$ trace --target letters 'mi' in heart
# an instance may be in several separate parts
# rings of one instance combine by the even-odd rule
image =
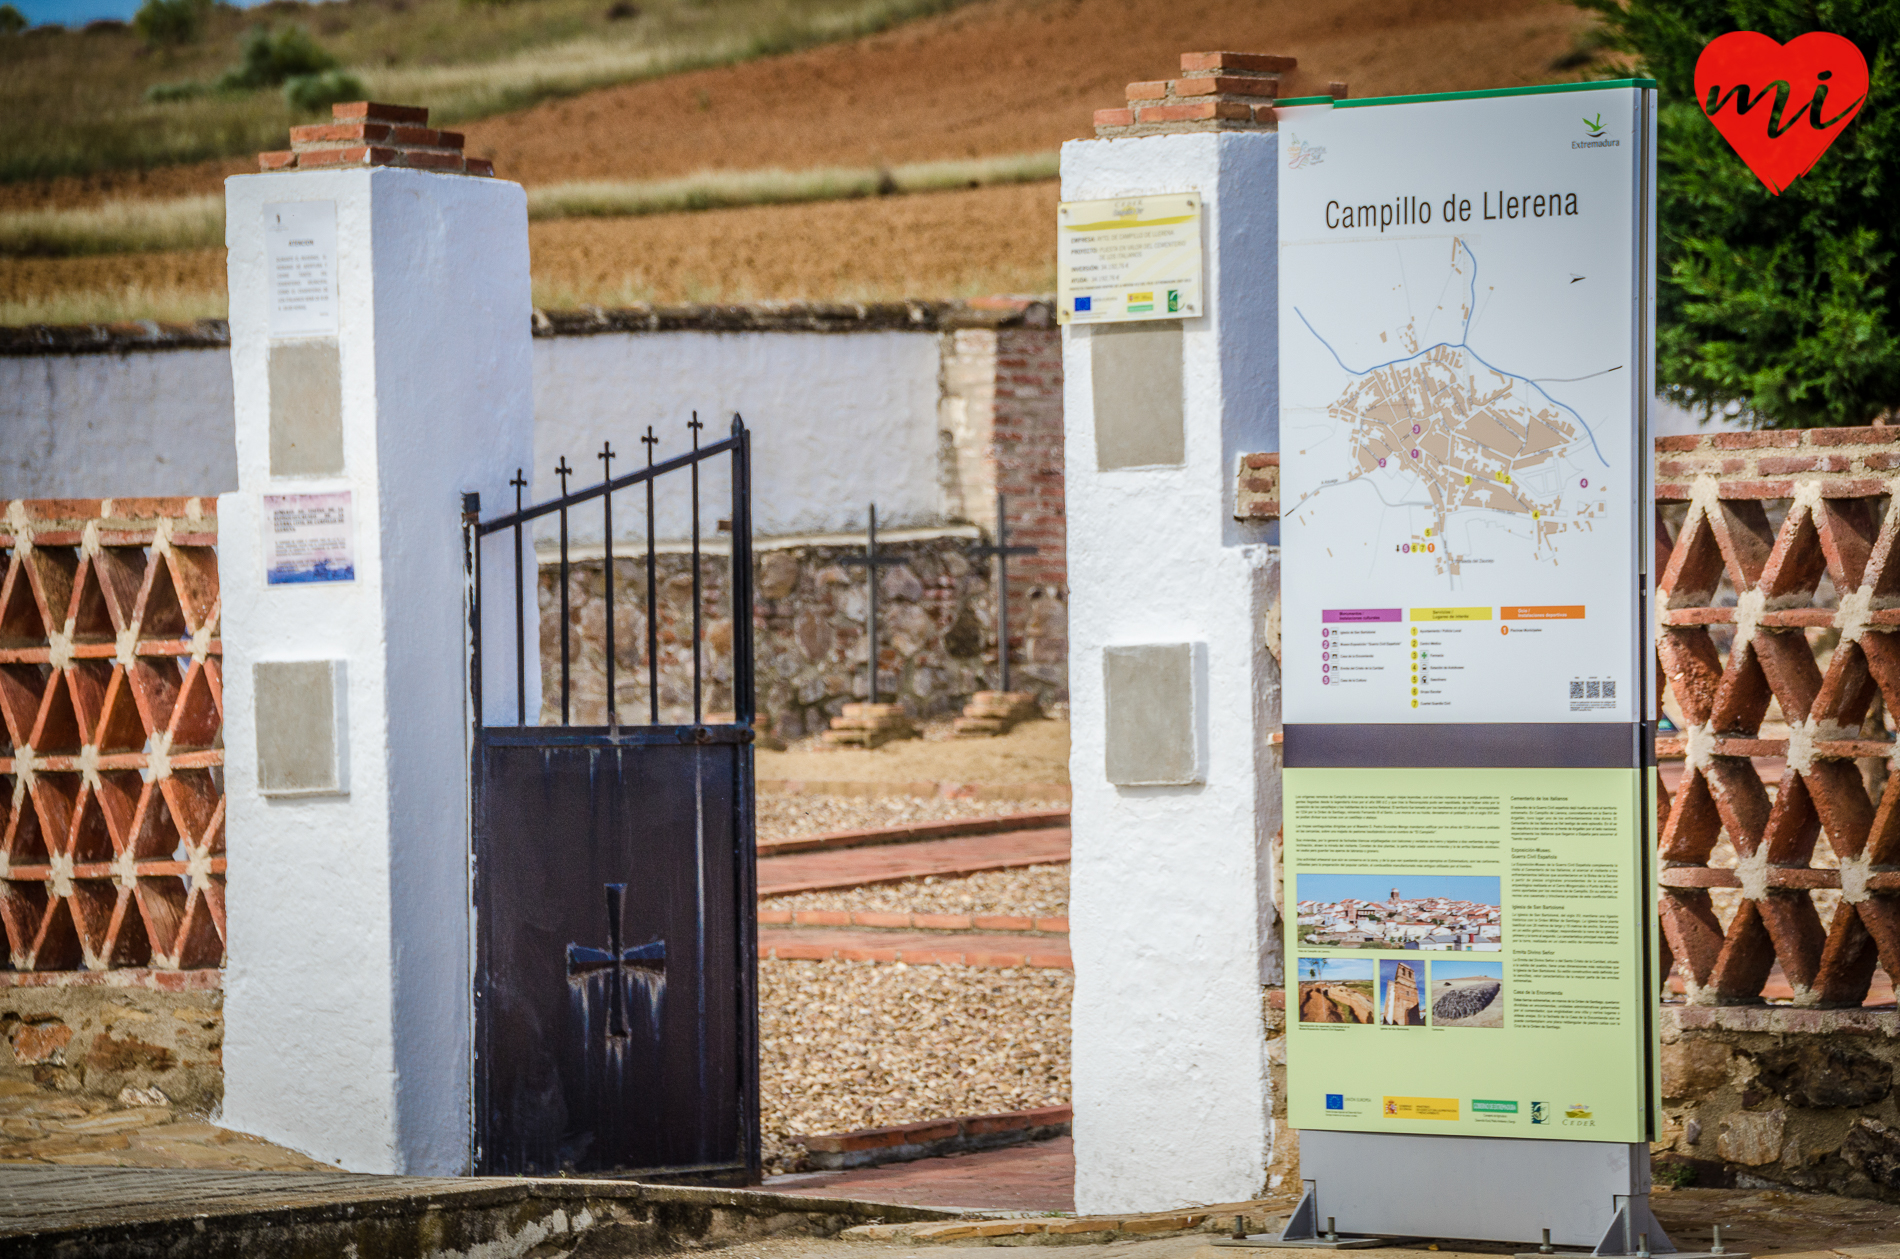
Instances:
[[[1850,40],[1828,32],[1810,32],[1783,45],[1763,34],[1744,31],[1725,34],[1707,45],[1696,62],[1695,83],[1698,101],[1705,114],[1761,181],[1777,195],[1810,169],[1862,107],[1870,78],[1863,54]],[[1772,109],[1758,109],[1772,98]]]

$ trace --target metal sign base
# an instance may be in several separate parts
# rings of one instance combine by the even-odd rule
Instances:
[[[1486,1137],[1334,1132],[1308,1129],[1300,1133],[1301,1176],[1306,1189],[1278,1244],[1310,1246],[1323,1234],[1319,1223],[1329,1217],[1350,1228],[1354,1240],[1423,1236],[1517,1243],[1546,1234],[1556,1246],[1589,1247],[1594,1258],[1679,1254],[1650,1209],[1650,1154],[1645,1144]]]

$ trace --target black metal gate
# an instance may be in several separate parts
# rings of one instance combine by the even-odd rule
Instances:
[[[524,508],[519,472],[514,512],[482,522],[474,495],[464,505],[471,585],[475,951],[475,1163],[482,1174],[612,1173],[707,1183],[756,1183],[761,1175],[757,1059],[749,434],[736,414],[728,438],[701,448],[696,414],[688,453],[656,463],[650,427],[645,468],[612,477],[612,446],[602,448],[603,482],[568,494],[566,459],[558,466],[562,497]],[[605,706],[602,725],[570,725],[574,696],[569,515],[585,503],[601,513]],[[727,460],[731,480],[729,602],[731,713],[711,722],[703,708],[711,654],[707,644],[700,519],[701,467]],[[559,645],[558,703],[532,712],[528,643],[541,641],[540,596],[529,525],[552,515],[559,524]],[[642,488],[646,527],[643,643],[616,643],[614,494]],[[655,504],[660,487],[691,494],[691,625],[661,626]],[[482,692],[482,602],[513,597],[514,725],[485,724]],[[482,539],[498,534],[513,542],[512,595],[483,574]],[[632,722],[619,713],[620,655],[644,666],[647,700]],[[691,720],[683,720],[684,676],[673,677],[672,722],[662,722],[662,670],[684,674],[679,641],[691,633]],[[663,639],[675,657],[663,666]]]

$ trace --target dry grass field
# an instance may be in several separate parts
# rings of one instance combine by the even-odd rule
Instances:
[[[574,181],[669,181],[711,172],[807,171],[1042,153],[1090,132],[1091,110],[1121,102],[1125,82],[1167,75],[1184,49],[1236,48],[1294,54],[1301,62],[1285,89],[1300,94],[1346,79],[1357,97],[1570,80],[1588,72],[1589,17],[1557,0],[1345,0],[1320,8],[1290,0],[1215,0],[1189,7],[1158,0],[983,0],[862,38],[594,90],[466,124],[470,151],[495,158],[499,173],[552,196]],[[1053,288],[1053,182],[808,203],[540,222],[531,229],[536,303],[551,306],[685,300],[938,298]],[[223,280],[219,251],[202,249],[53,259],[0,254],[0,323],[220,314]],[[244,163],[221,159],[127,174],[70,175],[0,184],[0,212],[101,205],[130,198],[176,201],[176,221],[193,222],[186,197],[212,195]]]
[[[237,59],[251,29],[299,27],[376,98],[430,106],[438,122],[453,123],[617,83],[779,53],[862,35],[948,7],[958,0],[625,0],[535,0],[531,3],[472,3],[467,0],[271,0],[250,9],[208,5],[189,39],[151,43],[123,24],[92,24],[79,31],[44,26],[0,44],[0,181],[65,175],[106,191],[126,185],[126,173],[193,159],[245,157],[262,148],[281,148],[291,123],[313,119],[292,109],[278,87],[204,91],[164,102],[148,98],[154,86],[209,88]]]

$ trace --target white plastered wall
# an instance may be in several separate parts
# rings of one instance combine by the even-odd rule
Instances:
[[[525,196],[519,186],[495,180],[383,169],[239,176],[226,184],[239,490],[220,498],[220,562],[224,612],[229,894],[224,1123],[356,1172],[453,1174],[469,1170],[470,977],[462,491],[500,505],[514,468],[532,458],[532,380]],[[344,475],[333,478],[272,481],[268,465],[267,294],[262,206],[272,201],[336,202]],[[259,795],[252,665],[261,660],[344,660],[347,670],[348,795],[268,800]],[[357,572],[354,583],[267,588],[263,578],[261,494],[352,491]],[[486,636],[500,643],[504,608],[496,600]]]
[[[179,348],[166,351],[0,356],[0,498],[211,496],[237,487],[236,462],[232,428],[232,382],[228,352],[220,348]]]
[[[939,337],[930,332],[675,332],[545,338],[535,343],[535,440],[531,502],[556,497],[560,485],[552,471],[562,457],[579,472],[568,483],[575,490],[600,481],[602,441],[612,441],[616,476],[632,470],[646,459],[639,438],[651,424],[658,439],[656,460],[688,449],[687,420],[698,409],[704,443],[724,438],[737,411],[752,431],[755,531],[764,537],[862,530],[867,503],[877,502],[881,526],[933,525],[941,521],[938,447]],[[702,527],[710,537],[715,520],[730,515],[726,464],[708,467],[702,477]],[[655,506],[659,536],[679,539],[689,532],[688,500],[677,484],[667,484]],[[615,535],[644,536],[645,523],[636,495],[615,498]],[[601,515],[596,508],[574,513],[569,538],[580,543],[600,541]]]
[[[1202,134],[1066,144],[1062,156],[1063,200],[1199,190],[1204,204],[1207,315],[1184,321],[1185,467],[1095,471],[1089,327],[1071,325],[1065,337],[1065,458],[1070,541],[1073,832],[1072,943],[1075,959],[1073,1088],[1077,1211],[1133,1211],[1250,1198],[1262,1191],[1271,1147],[1271,1094],[1262,985],[1280,978],[1269,857],[1280,810],[1278,772],[1267,737],[1279,724],[1278,668],[1265,646],[1267,612],[1277,591],[1278,563],[1271,530],[1233,521],[1234,461],[1244,451],[1277,450],[1275,136],[1259,134]],[[1206,781],[1185,787],[1116,788],[1105,777],[1103,650],[1110,645],[1203,644],[1206,674],[1200,713]]]

